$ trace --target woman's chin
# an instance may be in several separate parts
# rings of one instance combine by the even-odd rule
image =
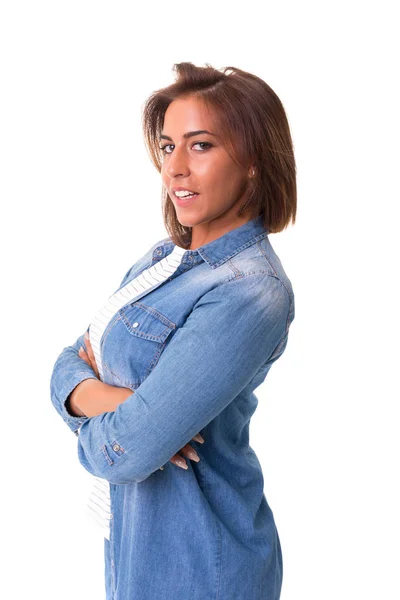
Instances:
[[[199,220],[196,216],[192,214],[192,215],[187,211],[183,210],[178,207],[177,206],[176,215],[176,216],[179,222],[182,226],[188,227],[192,227],[196,225],[199,221]]]

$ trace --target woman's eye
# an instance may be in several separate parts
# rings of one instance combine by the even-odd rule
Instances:
[[[167,144],[163,146],[160,146],[160,150],[164,153],[170,154],[169,153],[171,152],[166,152],[166,148],[169,146],[171,146],[171,144]]]
[[[207,148],[212,146],[213,145],[207,142],[197,142],[193,145],[204,145],[207,147],[204,149],[208,149]]]
[[[212,144],[208,142],[197,142],[192,145],[194,146],[199,145],[203,146],[203,149],[201,150],[205,150],[212,146]],[[172,144],[167,144],[163,146],[160,146],[160,150],[165,154],[169,154],[172,152],[165,150],[169,147],[174,145]]]

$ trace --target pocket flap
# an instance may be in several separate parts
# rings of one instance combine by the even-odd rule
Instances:
[[[155,309],[140,302],[135,302],[121,308],[118,312],[122,321],[132,335],[157,342],[164,342],[171,332],[177,326],[172,321]]]

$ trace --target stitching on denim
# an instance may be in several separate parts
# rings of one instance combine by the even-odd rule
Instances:
[[[118,311],[121,319],[127,328],[130,334],[136,337],[142,338],[156,342],[164,342],[176,326],[174,323],[165,317],[162,319],[157,316],[162,314],[155,310],[153,312],[150,310],[144,310],[144,311],[151,315],[150,316],[155,318],[158,322],[162,323],[166,326],[160,335],[151,334],[145,331],[137,329],[133,330],[131,321],[126,314],[126,310],[130,307],[123,307]],[[141,303],[132,303],[131,306],[135,306]],[[143,305],[144,308],[147,305]]]
[[[156,309],[153,307],[146,305],[139,301],[133,303],[136,307],[136,305],[139,306],[145,311],[151,314],[168,326],[168,327],[172,329],[176,328],[176,324],[167,317],[161,313]]]
[[[271,268],[276,275],[274,276],[280,283],[284,288],[285,289],[289,299],[289,308],[285,329],[285,336],[288,331],[289,327],[289,318],[292,311],[293,302],[291,298],[291,296],[287,287],[284,282],[278,275],[275,270],[271,264]],[[270,264],[266,256],[265,255],[266,261],[267,259],[268,264]]]
[[[292,301],[288,290],[286,286],[282,280],[280,278],[276,277],[276,278],[285,290],[288,296],[289,300],[289,308],[287,317],[286,322],[285,331],[285,335],[287,334],[289,327],[289,318],[291,313],[292,307]]]
[[[134,329],[132,326],[132,321],[127,317],[125,313],[125,308],[119,310],[121,320],[124,324],[127,329],[128,333],[133,336],[151,341],[158,342],[162,342],[165,334],[167,331],[167,337],[172,330],[166,326],[162,333],[158,335],[148,333],[148,332],[138,329]]]
[[[281,355],[281,350],[284,345],[286,340],[287,340],[287,334],[288,330],[286,324],[285,332],[275,349],[268,360],[268,362],[272,359],[277,360],[275,359]]]
[[[107,363],[103,362],[103,371],[106,370],[116,379],[125,387],[132,388],[130,387],[135,387],[135,388],[139,386],[141,382],[140,380],[129,381],[125,380],[120,377],[111,369]]]
[[[227,265],[233,272],[235,277],[239,276],[241,272],[236,266],[232,260],[228,258]]]
[[[292,301],[291,300],[289,291],[286,285],[282,279],[281,279],[276,271],[270,262],[261,244],[258,244],[258,246],[262,254],[274,273],[276,278],[279,279],[279,280],[285,288],[288,294],[290,302],[290,305],[292,305]]]
[[[150,361],[149,365],[145,374],[143,377],[133,381],[128,381],[123,379],[119,376],[111,369],[107,363],[103,362],[103,370],[106,370],[117,380],[125,387],[132,388],[137,388],[147,377],[151,372],[157,363],[161,354],[165,347],[167,340],[163,342],[158,342],[157,345],[158,347]]]
[[[116,373],[110,367],[104,360],[102,362],[103,370],[106,370],[117,380],[125,387],[133,388],[137,388],[147,377],[151,372],[156,365],[158,361],[160,356],[164,349],[169,339],[171,339],[168,334],[167,338],[163,341],[154,340],[157,346],[153,355],[150,360],[149,365],[145,374],[144,377],[133,381],[128,381],[123,379]],[[170,332],[174,331],[171,328]]]
[[[119,456],[121,456],[124,452],[125,454],[125,449],[121,446],[117,440],[116,439],[111,442],[111,447],[114,453],[115,453]],[[118,450],[117,450],[113,447],[116,445],[118,445]]]
[[[217,262],[213,263],[213,259],[211,259],[207,253],[202,249],[202,255],[205,256],[212,266],[212,268],[217,268],[225,262],[230,259],[243,250],[253,245],[260,240],[268,236],[268,232],[264,232],[249,240],[237,248],[230,254],[224,257]]]
[[[106,445],[102,445],[104,446],[101,446],[101,450],[107,461],[109,465],[113,465],[114,463],[114,462],[109,455],[106,448]]]
[[[151,372],[156,365],[162,352],[164,349],[167,342],[167,338],[164,342],[159,344],[159,348],[158,349],[154,355],[152,361],[149,366],[148,370],[144,378],[145,379]]]
[[[292,309],[292,301],[290,295],[286,286],[280,278],[272,274],[268,271],[262,270],[254,270],[249,272],[241,273],[236,277],[232,277],[220,285],[228,284],[240,279],[244,278],[249,275],[256,274],[265,274],[269,277],[276,279],[282,286],[285,290],[288,296],[289,300],[289,309],[286,321],[285,330],[285,336],[288,331],[289,327],[289,319]]]
[[[235,281],[243,278],[249,275],[258,274],[265,274],[270,276],[270,275],[269,271],[263,270],[254,270],[250,271],[242,272],[244,271],[238,271],[236,275],[233,277],[228,278],[226,281],[221,283],[220,285],[224,285]]]
[[[268,258],[264,249],[260,243],[257,243],[259,249],[262,255],[265,259],[266,261],[269,265],[275,276],[275,277],[279,278],[278,274],[270,262]]]

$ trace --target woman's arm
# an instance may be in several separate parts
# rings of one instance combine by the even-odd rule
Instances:
[[[51,376],[50,387],[51,401],[56,410],[71,430],[77,435],[79,429],[84,422],[88,420],[90,416],[100,414],[97,412],[90,412],[84,415],[84,411],[75,406],[76,411],[66,410],[71,408],[70,396],[73,391],[81,382],[91,379],[99,381],[97,374],[93,368],[85,362],[79,354],[79,349],[81,346],[85,347],[84,335],[81,335],[74,344],[65,347],[55,362]],[[141,272],[147,267],[151,265],[153,251],[163,240],[155,244],[132,266],[128,270],[122,280],[118,289],[125,285],[129,277],[134,277]],[[117,392],[117,400],[123,401],[119,395],[122,392]],[[94,410],[93,404],[90,408],[84,407],[90,411]],[[112,402],[112,398],[108,398],[106,402]],[[116,410],[115,407],[110,410]]]
[[[279,278],[264,272],[251,272],[239,278],[225,282],[203,295],[196,304],[185,322],[176,332],[151,372],[133,393],[113,411],[88,419],[81,427],[78,440],[78,458],[84,468],[90,473],[117,485],[143,481],[223,411],[255,379],[252,391],[263,381],[271,365],[283,352],[287,344],[289,326],[294,317],[294,300]]]
[[[88,379],[79,384],[73,391],[67,399],[65,405],[68,411],[79,416],[97,416],[103,413],[113,412],[134,393],[128,388],[115,387],[99,381]],[[86,350],[82,347],[79,351],[80,357],[99,375],[98,369],[93,350],[90,343],[90,337],[85,334],[86,346]],[[188,458],[197,461],[201,459],[188,443],[179,450]],[[180,454],[176,453],[170,459],[171,462],[182,468],[187,469],[187,465]],[[201,443],[205,441],[199,433],[192,438]]]
[[[90,417],[99,415],[105,412],[112,412],[133,393],[131,389],[122,387],[116,387],[105,383],[96,379],[86,379],[76,386],[72,393],[68,397],[65,403],[66,409],[74,416],[81,416]]]
[[[91,417],[99,415],[105,412],[112,412],[133,393],[129,388],[117,387],[104,383],[98,379],[96,370],[79,355],[79,348],[87,343],[83,334],[81,335],[74,344],[65,348],[58,357],[53,368],[50,385],[51,399],[53,405],[70,429],[77,435],[82,424]]]
[[[67,411],[65,404],[67,399],[74,389],[82,382],[89,379],[98,380],[95,372],[79,355],[79,349],[84,343],[84,334],[78,337],[75,343],[64,348],[57,358],[52,371],[50,381],[50,390],[51,402],[58,413],[70,429],[77,435],[79,427],[90,417],[86,416],[74,416]]]

